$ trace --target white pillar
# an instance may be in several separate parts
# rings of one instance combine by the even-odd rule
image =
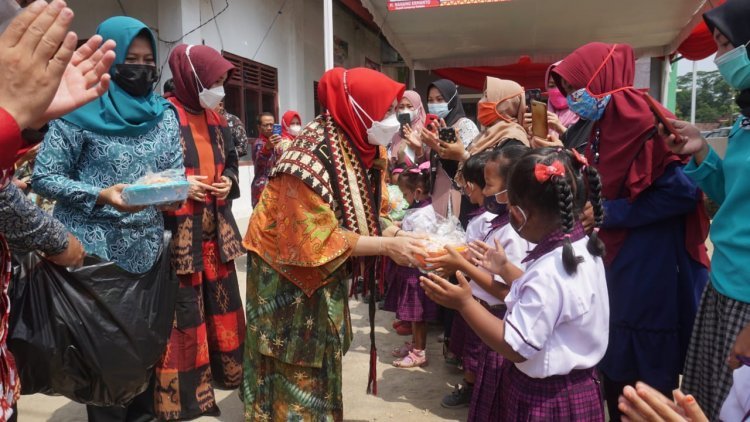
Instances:
[[[179,40],[183,35],[200,26],[200,0],[158,0],[158,33],[160,40],[171,41]],[[201,30],[197,30],[176,43],[177,44],[167,44],[161,41],[158,44],[160,67],[163,63],[161,82],[162,84],[172,77],[167,61],[172,48],[182,43],[189,44],[202,44],[202,39]]]
[[[332,0],[323,0],[324,6],[324,43],[325,65],[325,70],[331,70],[334,66],[334,56],[333,39],[334,35],[333,30],[333,9]]]
[[[692,81],[691,104],[691,121],[690,119],[691,124],[695,124],[696,114],[696,109],[697,87],[697,62],[693,60],[692,73]]]

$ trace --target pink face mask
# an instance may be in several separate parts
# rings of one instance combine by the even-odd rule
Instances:
[[[564,96],[558,88],[553,88],[548,90],[548,98],[549,102],[555,109],[560,110],[564,110],[568,108],[567,98]]]

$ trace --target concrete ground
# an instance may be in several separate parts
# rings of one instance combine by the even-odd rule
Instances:
[[[346,421],[386,421],[406,418],[411,422],[443,420],[450,421],[466,421],[468,409],[445,409],[440,406],[441,397],[453,390],[453,385],[461,380],[461,374],[456,368],[444,365],[441,350],[442,345],[436,339],[442,328],[431,325],[428,340],[428,357],[431,363],[426,368],[406,370],[394,368],[391,364],[393,358],[389,355],[392,349],[401,345],[406,338],[398,336],[390,326],[394,315],[380,310],[376,316],[376,338],[378,349],[378,381],[379,393],[377,397],[366,394],[367,377],[369,365],[369,326],[367,305],[353,299],[350,303],[354,333],[354,341],[343,362],[344,412]],[[85,406],[60,397],[53,397],[42,395],[22,396],[19,405],[19,420],[26,422],[71,422],[86,421]],[[223,414],[219,418],[208,417],[197,419],[201,421],[243,421],[243,408],[236,392],[217,391],[217,400]],[[246,260],[243,258],[237,261],[241,292],[244,302]],[[243,233],[248,221],[241,221],[239,225]]]

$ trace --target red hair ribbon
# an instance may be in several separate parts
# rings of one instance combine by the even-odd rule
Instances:
[[[536,180],[540,183],[544,183],[551,179],[554,176],[565,176],[565,168],[561,162],[556,160],[552,164],[548,165],[543,164],[539,163],[535,165],[535,174]]]
[[[572,152],[574,157],[578,163],[585,167],[588,166],[588,161],[586,157],[581,154],[575,149],[571,149]]]
[[[417,174],[427,173],[430,169],[430,161],[425,161],[425,162],[421,164],[417,167],[410,168],[407,172]]]

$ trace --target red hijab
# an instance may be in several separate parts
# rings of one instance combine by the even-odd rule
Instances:
[[[366,168],[371,168],[380,148],[369,143],[367,137],[367,129],[373,124],[365,115],[360,116],[367,126],[365,126],[355,112],[354,108],[349,99],[349,94],[372,120],[378,121],[382,120],[394,101],[400,100],[405,89],[404,85],[394,81],[385,75],[372,69],[362,68],[355,68],[347,70],[340,68],[335,68],[326,72],[319,81],[318,90],[318,95],[321,105],[328,111],[335,122],[347,135],[359,153],[362,161]]]
[[[578,48],[551,71],[557,85],[565,95],[569,94],[561,88],[560,77],[577,89],[587,87],[591,94],[600,95],[611,94],[611,99],[601,119],[597,122],[587,149],[587,159],[599,169],[602,181],[602,196],[607,199],[627,198],[632,202],[657,179],[662,176],[667,166],[675,162],[684,162],[683,158],[672,153],[666,146],[665,140],[655,133],[655,118],[641,92],[633,87],[635,70],[635,59],[632,47],[625,44],[612,45],[598,42],[593,42]],[[707,219],[702,216],[688,217],[686,223],[688,248],[693,258],[708,265],[708,260],[703,243],[707,234]],[[603,230],[601,236],[608,246],[608,260],[611,264],[627,235],[627,230]],[[598,163],[593,159],[592,144],[597,131],[600,130],[599,155]],[[664,115],[674,118],[672,113],[663,108]],[[703,210],[702,203],[698,209]]]
[[[169,62],[175,86],[174,94],[180,102],[193,111],[199,111],[203,109],[199,100],[199,93],[201,89],[195,75],[197,74],[203,87],[209,89],[226,73],[234,69],[233,65],[222,57],[220,53],[211,47],[200,45],[191,46],[189,60],[186,52],[189,45],[183,44],[176,47],[170,55]]]
[[[300,124],[303,122],[298,112],[291,110],[287,110],[282,117],[282,137],[292,139],[295,137],[289,133],[289,128],[292,122],[295,117],[299,120]]]

